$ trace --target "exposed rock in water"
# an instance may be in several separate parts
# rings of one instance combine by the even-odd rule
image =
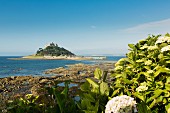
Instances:
[[[114,67],[114,63],[103,63],[99,64],[92,64],[94,65],[81,64],[67,65],[68,68],[59,67],[59,68],[54,69],[50,69],[44,72],[46,74],[53,74],[53,79],[54,77],[57,78],[61,78],[59,79],[64,80],[68,79],[74,81],[80,80],[80,81],[85,78],[89,77],[93,77],[94,76],[93,74],[95,69],[98,68],[102,69],[103,70],[108,71],[108,73],[111,73],[112,72]]]

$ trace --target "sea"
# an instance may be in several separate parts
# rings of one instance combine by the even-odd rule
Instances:
[[[29,75],[38,76],[51,76],[53,75],[44,74],[44,70],[45,71],[49,69],[52,69],[60,67],[67,67],[67,65],[75,64],[80,63],[89,64],[93,64],[101,62],[115,62],[124,57],[126,56],[107,56],[105,61],[97,60],[64,60],[30,60],[32,59],[26,60],[13,60],[9,58],[20,58],[23,56],[0,56],[0,78],[2,78],[12,76],[25,76]]]

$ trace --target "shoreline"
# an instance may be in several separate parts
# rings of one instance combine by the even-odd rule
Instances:
[[[94,60],[93,57],[89,57],[79,56],[37,56],[31,55],[29,56],[24,56],[20,58],[9,58],[7,59],[14,60]]]

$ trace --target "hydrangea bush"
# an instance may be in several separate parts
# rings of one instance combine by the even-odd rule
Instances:
[[[130,49],[125,58],[120,59],[115,65],[115,72],[113,75],[114,79],[115,77],[115,82],[113,82],[112,86],[114,90],[114,92],[112,96],[113,97],[117,95],[125,94],[136,98],[138,104],[139,103],[145,103],[150,110],[151,108],[151,111],[156,113],[161,112],[166,112],[170,113],[170,35],[166,34],[165,36],[157,35],[159,36],[149,36],[147,39],[139,41],[137,44],[130,44],[128,45]]]

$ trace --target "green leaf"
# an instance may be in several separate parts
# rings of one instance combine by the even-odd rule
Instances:
[[[122,72],[121,74],[117,74],[116,73],[115,78],[119,78],[123,76]]]
[[[170,102],[169,104],[165,106],[167,113],[170,113]]]
[[[92,88],[91,87],[91,92],[96,93],[98,94],[99,92],[99,84],[89,78],[85,79],[88,81]]]
[[[89,93],[88,94],[84,93],[83,92],[84,99],[86,99],[90,102],[95,102],[95,100],[93,96]]]
[[[120,92],[119,91],[120,88],[116,89],[118,90],[115,90],[111,96],[112,97],[113,97]]]
[[[63,91],[61,93],[62,95],[63,93],[66,99],[68,96],[69,84],[69,82],[65,82],[65,87]]]
[[[167,77],[166,82],[168,84],[170,84],[170,77]]]
[[[83,110],[85,113],[97,113],[95,111]]]
[[[96,105],[93,105],[90,103],[87,104],[86,102],[87,110],[82,110],[86,113],[97,113],[98,112],[99,104],[99,100],[97,100],[95,104]]]
[[[165,36],[170,37],[170,34],[168,33],[166,34],[165,35]]]
[[[124,83],[128,84],[132,84],[133,82],[125,78],[123,78],[121,79],[125,82]]]
[[[155,107],[154,106],[157,102],[155,98],[151,104],[150,104],[149,108]]]
[[[94,74],[94,78],[99,79],[97,80],[101,80],[101,79],[103,72],[101,69],[97,68],[96,67]]]
[[[151,67],[149,66],[144,66],[145,69],[150,70],[151,70]]]
[[[140,45],[144,45],[144,43],[148,42],[145,40],[140,40],[139,43]]]
[[[89,78],[85,79],[87,80],[89,84],[90,84],[95,88],[99,88],[99,84]]]
[[[165,83],[165,89],[168,91],[170,91],[170,83],[168,84],[169,83]]]
[[[168,102],[166,98],[163,99],[163,104],[166,104]]]
[[[117,84],[113,87],[118,88],[124,88],[125,86],[121,84]]]
[[[159,103],[163,101],[163,96],[159,96],[156,100],[157,103]]]
[[[98,112],[99,104],[99,99],[95,104],[95,109],[94,109],[96,113]]]
[[[108,96],[109,94],[109,88],[108,83],[102,81],[102,83],[100,85],[100,93],[101,95],[105,95]]]
[[[78,102],[76,102],[77,107],[82,110],[83,108],[82,107],[82,103]],[[83,100],[82,98],[81,101]]]
[[[170,61],[166,61],[166,63],[170,63]]]
[[[154,77],[156,77],[161,73],[170,73],[170,69],[166,68],[160,67],[160,69],[157,69],[159,70],[154,73]]]
[[[135,49],[135,45],[133,44],[128,44],[129,47],[134,50]]]
[[[141,93],[136,92],[131,95],[133,95],[143,101],[146,101],[144,99],[144,95],[139,94]]]
[[[160,89],[158,89],[154,91],[154,95],[148,99],[147,98],[147,103],[155,99],[161,95],[164,91]]]
[[[87,105],[88,106],[92,105],[89,103],[91,102],[86,99],[82,99],[81,102],[81,104],[80,105],[82,110],[83,110],[87,109]]]
[[[81,85],[80,87],[81,91],[90,91],[90,86],[89,82],[86,81],[86,82]]]
[[[142,62],[142,63],[146,60],[142,59],[139,59],[135,61],[138,63]]]
[[[105,71],[103,73],[103,82],[105,82],[107,77],[108,73],[109,72]]]
[[[144,103],[143,101],[137,104],[138,112],[139,113],[152,113],[148,106],[147,107],[146,103]]]
[[[64,101],[66,101],[62,99],[63,97],[59,94],[55,93],[55,98],[56,96],[57,103],[60,109],[60,112],[62,113],[64,110],[65,106],[64,105]]]

